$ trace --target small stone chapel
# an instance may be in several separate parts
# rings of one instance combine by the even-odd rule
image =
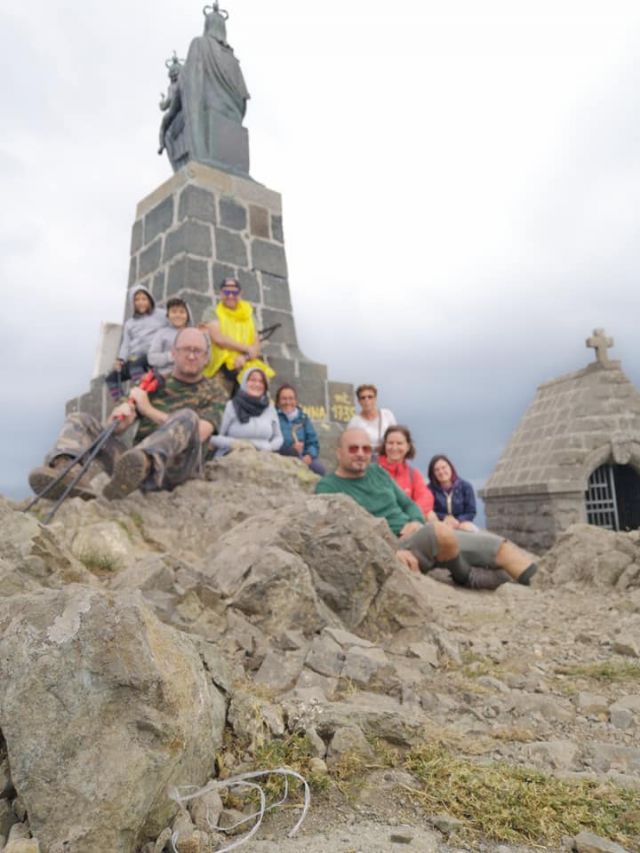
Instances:
[[[495,469],[480,494],[485,503],[487,528],[539,553],[550,548],[560,534],[574,522],[584,522],[614,530],[632,530],[640,527],[640,393],[625,375],[619,361],[609,360],[608,351],[615,344],[602,329],[595,329],[585,346],[595,349],[596,360],[583,369],[544,383],[538,387],[535,397],[509,441]]]

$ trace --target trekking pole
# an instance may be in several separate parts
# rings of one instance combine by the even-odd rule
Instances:
[[[266,327],[258,332],[258,335],[261,341],[267,341],[274,333],[277,329],[281,327],[282,323],[276,323],[271,326]]]
[[[47,495],[69,472],[73,467],[85,457],[87,453],[91,452],[104,435],[102,431],[88,447],[84,449],[70,460],[68,464],[61,470],[59,475],[53,480],[38,494],[31,500],[23,510],[25,512],[32,508],[39,500]]]
[[[91,463],[111,436],[122,419],[122,417],[118,417],[100,434],[90,450],[89,454],[79,469],[77,473],[65,489],[43,521],[44,526],[48,524],[64,501],[88,468]]]
[[[30,501],[22,512],[26,512],[34,506],[38,501],[52,490],[54,486],[58,484],[80,460],[84,460],[79,471],[65,490],[43,522],[45,525],[49,522],[59,507],[88,468],[90,464],[113,433],[118,423],[123,420],[124,416],[120,415],[99,434],[90,445],[70,460],[58,476],[53,480],[38,494]],[[142,378],[139,387],[146,392],[154,392],[158,386],[158,381],[151,369]],[[135,407],[134,401],[130,398],[128,402]]]

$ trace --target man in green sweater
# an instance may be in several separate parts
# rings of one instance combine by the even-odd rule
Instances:
[[[324,476],[316,486],[316,494],[342,493],[348,495],[375,517],[385,518],[394,534],[399,537],[400,547],[396,554],[399,560],[413,571],[425,573],[436,567],[447,568],[456,584],[478,589],[493,589],[510,579],[528,585],[537,568],[532,556],[509,541],[488,532],[470,532],[453,530],[440,522],[426,523],[419,507],[401,490],[384,470],[371,462],[372,447],[367,433],[360,429],[347,429],[341,434],[336,451],[338,465],[335,473]]]

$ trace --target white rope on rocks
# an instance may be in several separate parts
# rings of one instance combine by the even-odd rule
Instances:
[[[293,777],[304,785],[304,802],[301,816],[295,825],[289,832],[287,837],[293,837],[299,829],[304,821],[310,806],[311,798],[309,786],[306,780],[298,773],[288,768],[278,768],[271,770],[255,771],[246,773],[224,780],[213,780],[203,787],[194,791],[192,786],[183,786],[179,788],[174,788],[169,792],[169,796],[180,805],[200,797],[209,792],[221,789],[243,787],[257,790],[260,797],[260,806],[259,810],[228,827],[214,826],[208,821],[213,831],[229,833],[241,825],[255,819],[255,824],[247,834],[231,844],[221,849],[216,853],[225,853],[243,845],[258,831],[266,813],[286,803],[289,795],[289,777]],[[260,784],[250,781],[271,775],[279,775],[284,777],[284,794],[280,800],[267,806],[267,800],[266,795]],[[179,832],[174,832],[171,841],[174,853],[179,853],[176,846]]]

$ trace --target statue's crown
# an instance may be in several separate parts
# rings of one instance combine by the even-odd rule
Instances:
[[[214,14],[221,16],[225,21],[229,18],[229,14],[225,9],[220,9],[218,2],[214,2],[210,5],[206,5],[203,9],[203,14],[207,17]]]
[[[175,50],[174,49],[172,57],[165,60],[165,65],[169,72],[170,75],[172,71],[178,71],[182,68],[184,61],[179,59]]]

